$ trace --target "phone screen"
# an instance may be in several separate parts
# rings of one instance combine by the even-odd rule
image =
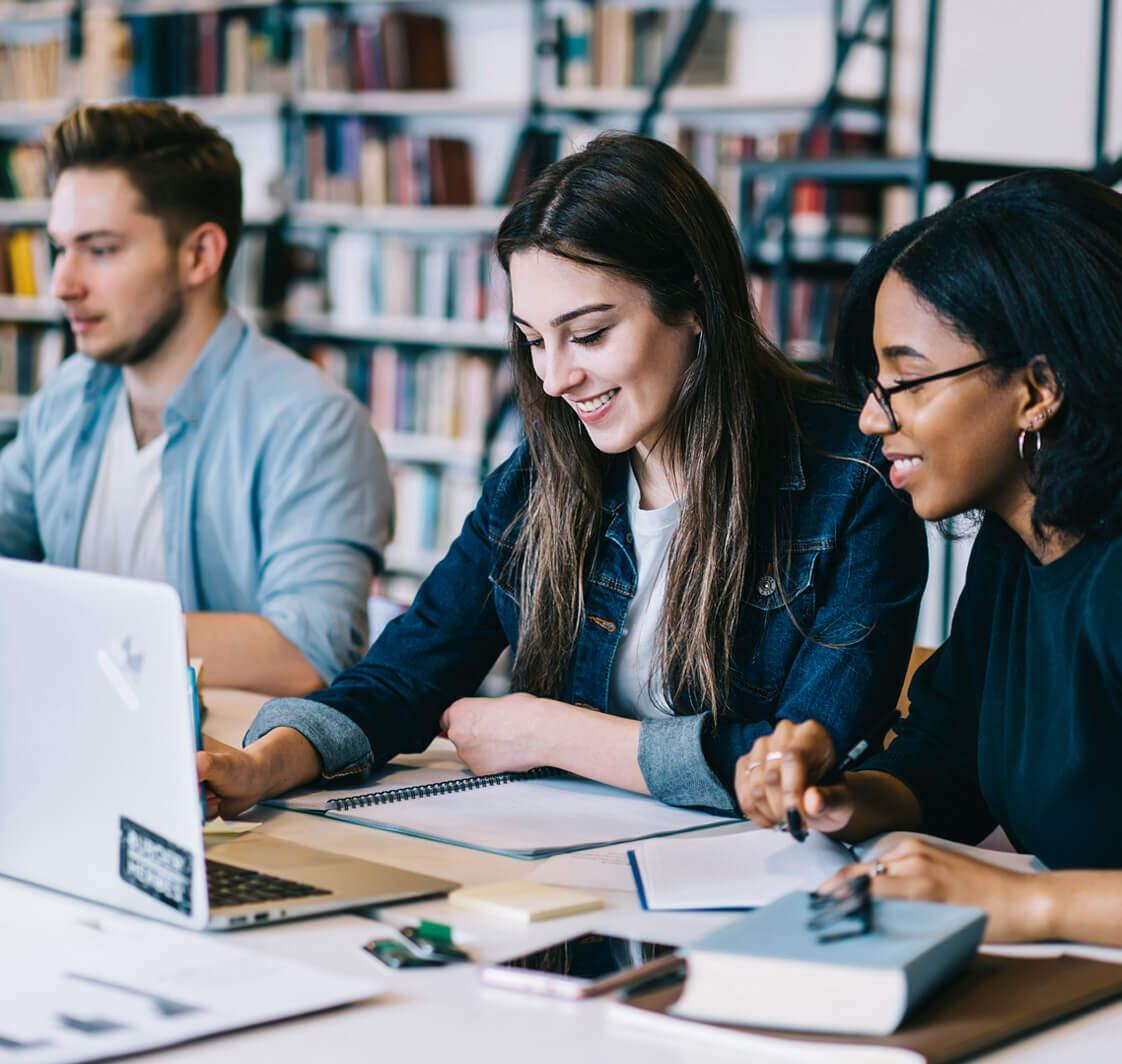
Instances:
[[[494,967],[506,969],[519,969],[565,976],[576,979],[595,981],[641,966],[652,960],[674,952],[676,947],[668,944],[649,942],[597,933],[587,933],[529,954],[500,963]]]

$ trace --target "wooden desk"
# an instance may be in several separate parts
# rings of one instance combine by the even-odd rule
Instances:
[[[482,987],[472,966],[392,971],[379,965],[359,948],[379,933],[379,923],[349,914],[228,933],[233,944],[270,954],[290,957],[339,973],[377,979],[386,991],[364,1003],[328,1013],[233,1033],[130,1059],[188,1064],[245,1064],[259,1060],[277,1064],[359,1064],[366,1061],[445,1062],[452,1064],[582,1064],[590,1062],[650,1064],[745,1063],[744,1049],[710,1044],[687,1035],[672,1037],[635,1031],[607,1022],[599,999],[571,1003]],[[451,924],[471,939],[467,947],[476,961],[496,960],[535,948],[591,928],[680,944],[727,922],[728,914],[658,914],[641,912],[633,891],[603,891],[606,909],[525,928],[452,908],[443,900],[412,903],[388,910],[396,922],[422,916]],[[291,812],[261,808],[251,814],[268,834],[455,879],[468,884],[525,876],[532,863]],[[1122,1032],[1122,1002],[1090,1014],[986,1056],[987,1063],[1052,1064],[1060,1057],[1079,1062],[1116,1059]],[[208,690],[208,732],[223,741],[238,743],[261,698],[238,692]],[[777,1060],[795,1060],[789,1051]]]

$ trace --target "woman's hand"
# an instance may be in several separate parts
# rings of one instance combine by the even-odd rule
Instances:
[[[319,755],[308,739],[300,732],[290,727],[276,727],[244,749],[229,746],[203,734],[203,749],[196,754],[198,779],[205,787],[208,819],[220,814],[224,818],[235,817],[258,802],[318,778],[323,770]]]
[[[524,693],[517,693],[496,698],[465,698],[457,700],[441,716],[441,729],[454,744],[458,754],[471,771],[478,775],[511,771],[523,771],[549,763],[550,736],[559,704]]]
[[[818,890],[830,893],[846,879],[862,874],[869,875],[874,896],[923,900],[982,908],[989,914],[984,939],[993,942],[1028,941],[1046,937],[1049,899],[1044,876],[1012,871],[946,849],[917,838],[904,838],[870,861],[848,866],[823,884]]]
[[[231,747],[204,734],[203,748],[196,756],[199,781],[205,785],[206,813],[208,820],[220,814],[225,818],[235,817],[265,797],[265,783],[260,762],[247,750]]]
[[[786,822],[787,811],[792,808],[799,812],[807,828],[823,832],[835,832],[845,827],[853,814],[853,802],[847,785],[813,786],[835,764],[836,756],[831,738],[824,727],[816,721],[794,724],[787,720],[780,720],[770,735],[759,738],[749,752],[738,760],[735,771],[735,793],[742,813],[760,826],[770,828]]]

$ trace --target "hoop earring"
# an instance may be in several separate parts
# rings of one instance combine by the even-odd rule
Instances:
[[[1033,460],[1039,456],[1042,448],[1042,444],[1041,435],[1039,431],[1030,432],[1033,438],[1035,443],[1035,447],[1027,457],[1025,451],[1026,438],[1030,433],[1023,429],[1018,435],[1017,440],[1017,446],[1019,455],[1022,460],[1027,462]]]

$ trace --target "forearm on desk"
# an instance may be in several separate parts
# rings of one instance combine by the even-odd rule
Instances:
[[[547,739],[541,760],[545,763],[610,785],[644,794],[651,793],[640,769],[638,756],[640,725],[638,721],[602,713],[550,700],[547,704],[555,722],[548,730]]]
[[[299,696],[321,687],[324,682],[304,654],[265,617],[249,613],[194,612],[186,614],[189,655],[204,658],[206,681],[211,686],[240,688],[278,696]]]
[[[247,747],[245,752],[250,756],[259,774],[259,800],[275,797],[299,786],[318,780],[322,774],[322,762],[313,744],[297,730],[287,727],[276,727]]]
[[[1065,871],[1032,875],[1030,898],[1024,906],[1027,938],[1092,943],[1111,946],[1122,946],[1122,871],[1112,870]]]

